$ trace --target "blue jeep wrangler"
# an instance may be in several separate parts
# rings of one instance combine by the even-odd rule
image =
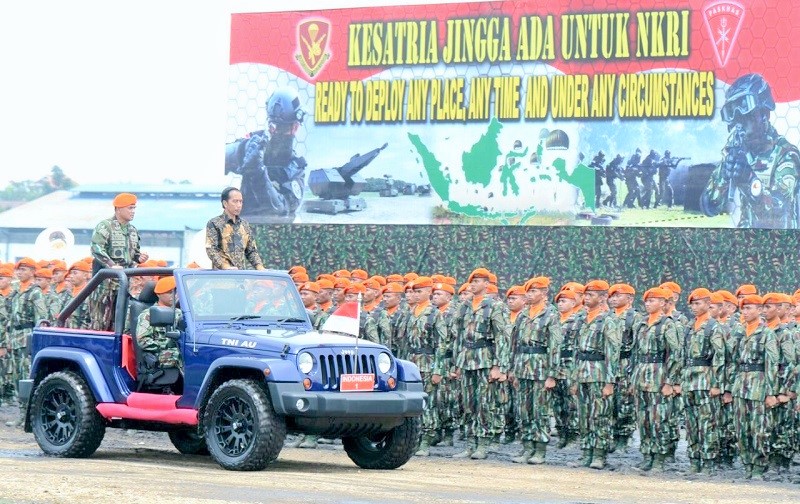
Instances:
[[[32,432],[44,453],[64,457],[88,457],[99,447],[107,427],[169,432],[169,439],[182,454],[209,454],[224,468],[234,470],[261,470],[279,456],[287,433],[306,433],[341,439],[346,453],[360,468],[391,469],[404,465],[416,450],[425,395],[418,368],[410,362],[394,358],[386,347],[332,332],[315,332],[290,276],[277,271],[218,271],[156,268],[102,269],[52,322],[42,321],[33,331],[31,376],[20,382],[20,395],[29,401],[24,430]],[[150,309],[150,324],[165,328],[167,336],[175,340],[183,358],[183,369],[157,369],[138,345],[135,337],[138,315]],[[67,328],[71,315],[100,287],[107,289],[115,284],[114,332]],[[156,304],[152,281],[147,282],[137,297],[128,294],[131,277],[174,274],[182,320],[175,316],[175,310]]]

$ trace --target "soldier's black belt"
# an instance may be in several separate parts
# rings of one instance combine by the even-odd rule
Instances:
[[[475,342],[465,342],[463,346],[467,349],[493,348],[494,346],[493,342],[486,340],[482,340]]]
[[[686,359],[686,367],[707,367],[712,366],[712,359]]]
[[[26,324],[22,324],[13,326],[13,330],[18,331],[20,330],[31,329],[34,327],[34,324],[30,323]]]
[[[516,349],[518,353],[527,354],[547,354],[547,347],[541,346],[523,345],[519,345]]]
[[[411,348],[409,351],[410,354],[423,355],[435,355],[435,351],[432,348],[426,347],[422,348]]]
[[[627,359],[631,357],[631,351],[629,350],[627,351],[621,351],[620,354],[620,359]]]
[[[765,367],[763,363],[740,363],[738,367],[738,372],[765,372]]]
[[[601,361],[605,360],[605,354],[598,352],[587,352],[579,351],[575,353],[578,360],[589,361]]]
[[[566,351],[562,351],[560,355],[562,359],[568,358],[572,358],[573,356],[573,350],[564,350]]]
[[[644,354],[637,357],[639,363],[648,364],[654,364],[659,363],[663,364],[665,361],[664,355],[658,354]]]

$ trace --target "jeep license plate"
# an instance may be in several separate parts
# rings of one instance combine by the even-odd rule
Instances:
[[[374,388],[375,378],[374,374],[363,373],[359,374],[342,374],[340,378],[340,392],[364,392],[373,391]]]

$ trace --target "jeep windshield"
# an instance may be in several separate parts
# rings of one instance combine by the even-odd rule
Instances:
[[[184,277],[184,291],[188,296],[188,304],[195,321],[265,321],[269,323],[307,323],[306,311],[294,286],[289,279],[270,277],[254,273],[250,275],[242,274],[226,274],[220,271],[212,275],[188,275]]]

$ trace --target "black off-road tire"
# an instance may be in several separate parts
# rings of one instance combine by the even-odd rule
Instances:
[[[238,379],[223,383],[212,395],[205,408],[203,419],[203,428],[208,449],[212,458],[224,468],[229,470],[248,471],[261,470],[277,458],[283,446],[286,435],[286,424],[284,418],[275,413],[270,403],[266,387],[262,384],[252,380]]]
[[[85,380],[79,375],[69,370],[50,374],[41,381],[36,388],[32,397],[30,407],[30,419],[33,434],[41,449],[48,455],[69,458],[84,458],[93,454],[101,444],[105,434],[106,422],[96,409],[96,401]]]
[[[173,445],[181,454],[190,455],[209,455],[206,440],[195,428],[181,430],[171,431],[168,434],[169,438]]]
[[[342,439],[343,446],[349,458],[358,466],[365,469],[395,469],[402,466],[412,457],[416,450],[421,428],[421,418],[406,418],[403,424],[386,433],[367,437],[346,437]]]

